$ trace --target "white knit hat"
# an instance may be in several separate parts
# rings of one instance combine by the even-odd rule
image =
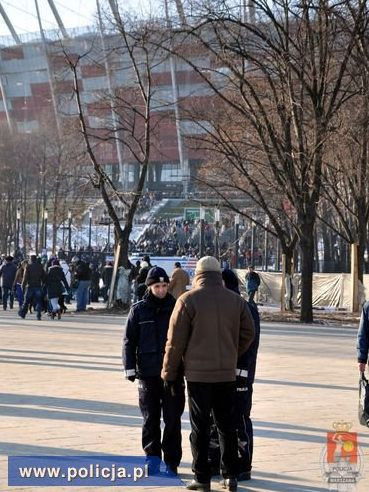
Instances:
[[[221,273],[221,269],[220,265],[218,261],[215,257],[211,256],[205,256],[198,260],[197,264],[196,265],[195,274],[196,274],[208,271],[213,271]]]

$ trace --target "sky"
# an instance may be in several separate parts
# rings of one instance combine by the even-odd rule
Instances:
[[[66,27],[73,27],[84,26],[94,24],[94,18],[96,10],[96,0],[53,0]],[[36,13],[35,0],[0,0],[1,3],[16,31],[19,34],[38,31],[38,23]],[[50,8],[47,0],[38,0],[40,12],[44,29],[50,29],[57,28],[57,24]],[[2,17],[0,15],[0,36],[4,36],[10,35],[9,31]]]
[[[96,0],[53,0],[56,6],[66,28],[86,26],[95,24],[96,8]],[[23,33],[38,32],[38,24],[35,6],[35,0],[0,0],[0,2],[7,14],[17,33],[21,34]],[[57,24],[50,8],[47,0],[38,0],[39,7],[44,30],[57,28]],[[150,0],[122,0],[125,6],[129,5],[137,7],[140,4],[146,5],[150,3]],[[1,15],[0,18],[0,36],[10,36],[9,31]],[[104,0],[101,0],[101,4],[105,4]]]

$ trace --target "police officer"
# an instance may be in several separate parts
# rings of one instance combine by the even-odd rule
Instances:
[[[238,440],[238,481],[251,480],[251,475],[253,452],[253,427],[250,415],[252,406],[253,385],[255,377],[256,363],[260,337],[260,321],[258,309],[254,302],[249,302],[248,306],[253,319],[255,330],[255,336],[253,342],[245,353],[238,358],[236,373],[236,384],[237,388],[236,407],[237,430]],[[211,466],[213,475],[219,475],[220,453],[218,433],[214,423],[211,427],[211,436],[208,456]],[[240,294],[238,278],[234,272],[229,269],[225,269],[222,273],[223,284],[226,288]]]
[[[127,321],[123,345],[123,360],[126,378],[134,383],[136,376],[139,380],[139,405],[143,417],[142,444],[150,474],[159,473],[162,451],[166,467],[166,472],[170,475],[177,475],[177,470],[182,456],[181,439],[181,416],[183,412],[185,401],[183,376],[179,377],[173,384],[165,384],[160,377],[170,317],[176,301],[168,292],[169,279],[165,270],[159,267],[153,267],[148,272],[145,283],[147,287],[147,291],[143,299],[132,306]],[[162,441],[160,426],[161,411],[163,413],[164,429]]]

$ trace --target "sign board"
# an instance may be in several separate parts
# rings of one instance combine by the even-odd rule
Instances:
[[[174,263],[177,262],[181,263],[182,269],[186,271],[189,275],[192,280],[197,262],[197,258],[188,257],[182,256],[173,256],[169,257],[159,256],[151,256],[150,259],[152,265],[162,267],[167,273],[169,277],[170,277],[174,269]],[[130,259],[131,263],[135,264],[137,260],[141,260],[143,256],[131,256]]]
[[[200,218],[200,207],[198,208],[185,208],[184,211],[184,220],[199,220]],[[205,220],[208,222],[214,222],[214,212],[213,208],[205,208]]]

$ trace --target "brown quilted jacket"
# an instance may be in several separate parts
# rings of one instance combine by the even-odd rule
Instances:
[[[183,360],[186,379],[193,382],[219,382],[234,381],[237,362],[238,357],[246,351],[253,340],[255,331],[252,317],[245,300],[237,294],[223,287],[221,274],[217,272],[204,272],[195,276],[193,289],[180,297],[177,301],[170,319],[169,328],[161,377],[165,380],[175,380],[182,360]]]

